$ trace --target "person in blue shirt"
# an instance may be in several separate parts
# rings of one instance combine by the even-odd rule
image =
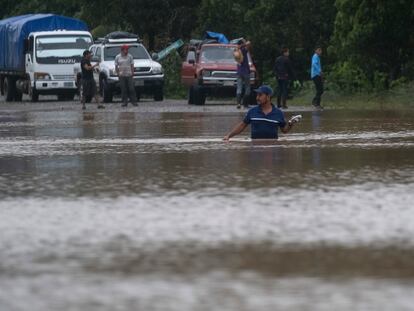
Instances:
[[[323,80],[323,76],[320,58],[320,56],[322,53],[322,49],[321,47],[317,47],[312,58],[311,71],[311,78],[315,84],[316,92],[315,96],[312,101],[312,105],[319,109],[323,109],[321,105],[321,97],[324,91]]]
[[[223,140],[227,141],[232,137],[242,132],[250,123],[251,127],[251,139],[278,139],[278,128],[280,128],[283,133],[288,133],[291,129],[294,122],[290,121],[286,122],[282,111],[271,103],[271,97],[273,94],[272,88],[266,85],[263,85],[254,91],[257,93],[256,99],[259,105],[256,106],[248,111],[243,120],[232,129],[228,134],[224,136]]]

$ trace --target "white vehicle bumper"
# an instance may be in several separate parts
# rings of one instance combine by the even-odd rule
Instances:
[[[73,90],[77,89],[76,84],[75,86],[75,81],[61,81],[47,80],[44,80],[40,81],[35,81],[35,89],[39,91],[46,90],[59,89],[63,90],[64,89],[69,90]]]

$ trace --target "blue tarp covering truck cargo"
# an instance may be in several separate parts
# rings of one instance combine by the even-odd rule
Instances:
[[[30,14],[9,18],[0,21],[0,70],[13,71],[19,71],[23,72],[25,70],[24,47],[24,41],[31,32],[61,30],[77,30],[88,31],[87,25],[83,22],[77,19],[51,14]]]
[[[214,39],[218,41],[220,43],[227,44],[230,42],[224,34],[208,31],[206,31],[203,38],[204,40],[207,39]]]

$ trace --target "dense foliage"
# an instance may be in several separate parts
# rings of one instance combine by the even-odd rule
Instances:
[[[275,0],[236,0],[232,1],[212,0],[93,0],[86,1],[41,0],[23,0],[19,2],[4,0],[0,8],[0,17],[7,17],[26,13],[47,12],[77,17],[86,21],[95,36],[101,36],[113,30],[123,30],[139,33],[150,51],[159,50],[165,47],[168,43],[180,38],[185,41],[193,37],[201,37],[205,29],[225,33],[229,38],[246,37],[252,42],[254,56],[263,80],[270,83],[274,83],[272,71],[273,63],[283,45],[290,47],[297,78],[303,81],[309,79],[309,63],[315,46],[322,46],[324,50],[322,58],[324,72],[332,87],[348,92],[386,89],[414,78],[414,0],[293,0],[289,1]],[[165,59],[164,64],[171,80],[167,86],[171,95],[177,89],[176,95],[180,95],[178,75],[180,64],[175,53],[171,59]]]
[[[372,88],[377,90],[387,88],[400,79],[413,79],[414,35],[414,2],[409,0],[398,0],[394,1],[380,0],[365,0],[361,1],[349,0],[336,0],[336,6],[338,10],[334,26],[335,32],[331,40],[330,51],[334,54],[336,61],[332,71],[333,76],[339,85],[351,90]]]

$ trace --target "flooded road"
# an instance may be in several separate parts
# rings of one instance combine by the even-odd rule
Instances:
[[[75,103],[1,104],[0,115],[0,310],[341,310],[412,310],[414,297],[414,111],[363,111],[341,110],[312,111],[306,108],[288,109],[286,116],[302,113],[304,119],[290,134],[282,135],[278,142],[250,141],[248,131],[226,143],[221,140],[231,127],[242,118],[243,113],[228,105],[189,106],[183,101],[166,101],[162,103],[144,102],[138,107],[123,109],[115,104],[102,111],[91,106],[84,112]]]

